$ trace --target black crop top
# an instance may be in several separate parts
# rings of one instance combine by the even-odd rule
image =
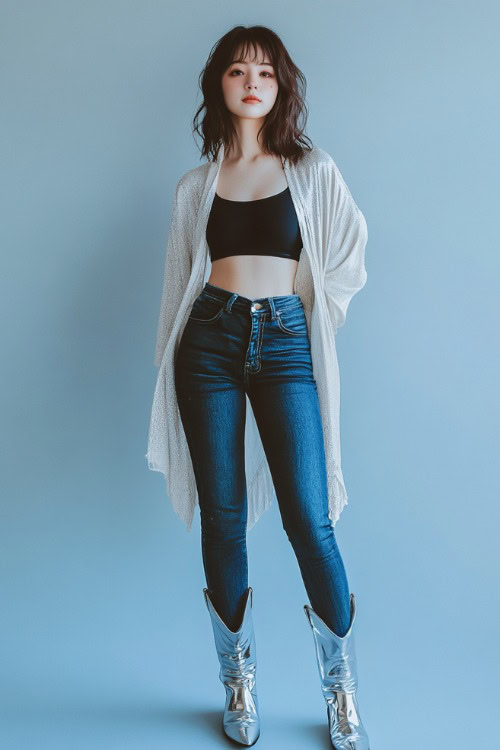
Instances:
[[[230,256],[247,254],[251,255],[274,256],[293,259],[298,261],[303,244],[299,226],[289,187],[283,191],[266,198],[249,201],[235,201],[222,198],[215,193],[206,230],[206,237],[212,261]]]

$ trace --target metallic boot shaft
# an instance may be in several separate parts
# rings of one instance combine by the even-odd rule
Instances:
[[[205,600],[211,619],[217,653],[220,665],[219,678],[226,689],[226,700],[223,719],[223,728],[226,735],[240,744],[249,746],[254,744],[260,736],[260,726],[256,688],[256,647],[251,608],[253,591],[249,586],[246,593],[245,609],[242,622],[238,630],[234,632],[229,629],[220,617],[211,601],[208,589],[203,589]]]
[[[331,742],[334,750],[369,750],[369,740],[361,719],[356,697],[356,692],[358,680],[353,628],[356,612],[354,593],[350,597],[351,619],[349,629],[343,638],[334,633],[309,605],[304,605],[304,609],[313,633],[321,685],[326,704]]]

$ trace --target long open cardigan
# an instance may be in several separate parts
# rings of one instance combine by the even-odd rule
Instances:
[[[329,517],[334,527],[348,500],[341,467],[340,426],[340,382],[335,340],[336,330],[344,324],[350,299],[364,286],[367,276],[364,260],[368,235],[366,221],[356,204],[339,169],[330,154],[315,146],[295,166],[282,156],[282,164],[299,223],[303,244],[296,274],[294,292],[302,298],[311,345],[311,353],[321,412],[326,456],[329,500]],[[150,469],[164,473],[167,493],[175,510],[190,532],[198,495],[192,463],[178,407],[174,383],[174,356],[193,303],[200,293],[211,272],[211,260],[205,232],[224,154],[225,146],[221,145],[216,161],[208,161],[184,174],[177,183],[172,211],[164,272],[164,280],[154,362],[159,369],[154,393],[146,456]],[[251,528],[276,497],[270,471],[248,395],[245,434],[245,452],[248,511],[247,531]]]

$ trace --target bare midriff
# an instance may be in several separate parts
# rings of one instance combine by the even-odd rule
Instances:
[[[290,295],[295,293],[294,287],[298,261],[274,256],[246,255],[235,255],[213,261],[210,276],[207,282],[250,299],[272,296]]]

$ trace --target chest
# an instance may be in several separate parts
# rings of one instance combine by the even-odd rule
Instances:
[[[246,165],[242,166],[223,160],[220,165],[216,181],[215,193],[223,199],[241,202],[260,200],[283,191],[287,188],[286,174],[280,159],[272,155],[262,157],[254,164],[250,166]]]

